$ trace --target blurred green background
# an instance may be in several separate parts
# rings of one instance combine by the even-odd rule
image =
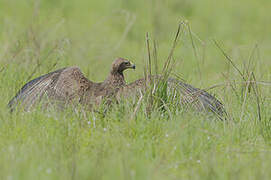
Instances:
[[[209,179],[269,179],[271,163],[270,149],[271,135],[270,102],[271,58],[271,1],[263,0],[121,0],[0,0],[0,91],[1,95],[0,112],[0,179]],[[187,82],[196,87],[205,88],[221,83],[225,85],[211,90],[224,104],[233,122],[225,123],[209,120],[204,116],[191,113],[178,113],[169,120],[157,112],[148,121],[142,110],[138,114],[137,121],[130,123],[125,120],[130,117],[130,110],[115,109],[103,118],[68,111],[60,113],[54,112],[49,113],[36,111],[32,113],[18,113],[10,115],[6,106],[9,100],[22,85],[31,79],[65,66],[79,66],[89,79],[96,81],[102,81],[106,78],[113,60],[117,57],[123,57],[135,62],[138,68],[134,71],[127,71],[125,75],[128,83],[143,76],[144,65],[147,58],[146,33],[150,33],[151,41],[156,41],[158,48],[157,52],[160,70],[169,54],[178,25],[183,21],[190,23],[193,44],[188,28],[184,28],[174,53],[176,64],[174,73],[178,74]],[[248,79],[245,69],[255,74],[256,80],[264,82],[258,85],[262,117],[262,121],[258,121],[256,98],[253,93],[244,93],[246,85],[238,73],[230,64],[215,45],[213,39],[218,42],[235,64]],[[96,119],[96,126],[92,125]]]
[[[115,57],[125,57],[134,61],[138,66],[136,75],[127,76],[129,81],[142,76],[143,64],[146,57],[146,49],[145,36],[148,31],[152,39],[158,43],[158,53],[160,64],[164,61],[168,54],[179,23],[183,20],[189,20],[198,52],[198,59],[194,55],[188,31],[184,31],[175,54],[175,58],[179,63],[175,70],[187,80],[193,82],[204,81],[205,86],[222,81],[220,73],[227,70],[226,62],[221,53],[214,45],[212,38],[222,42],[227,53],[229,53],[237,64],[242,64],[247,61],[255,45],[259,45],[260,56],[255,63],[270,63],[270,42],[271,16],[266,7],[270,7],[271,2],[267,1],[239,0],[216,1],[210,0],[199,1],[193,0],[178,0],[165,1],[161,0],[145,1],[141,0],[135,1],[119,0],[89,1],[85,0],[75,1],[66,0],[60,1],[31,1],[0,0],[0,37],[1,43],[0,47],[1,61],[20,61],[22,69],[24,64],[29,71],[34,65],[29,67],[29,62],[34,64],[38,59],[45,64],[57,64],[59,68],[65,65],[77,65],[85,71],[90,73],[89,77],[94,80],[104,80],[111,63]],[[16,53],[16,46],[23,46],[21,51],[14,59],[11,52],[12,48]],[[261,71],[261,77],[271,70],[264,66]],[[46,53],[57,46],[55,50],[47,58]],[[95,69],[101,69],[99,76],[94,75]],[[200,78],[198,65],[202,72]]]

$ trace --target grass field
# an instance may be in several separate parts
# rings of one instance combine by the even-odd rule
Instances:
[[[0,0],[0,91],[1,95],[0,110],[0,179],[139,179],[271,179],[271,51],[271,16],[270,11],[271,1],[261,0],[222,0],[218,1],[208,0],[151,0],[147,1],[109,0],[100,1],[80,0],[76,1],[68,0]],[[203,89],[218,85],[208,91],[224,103],[229,117],[226,123],[202,114],[196,114],[191,111],[178,110],[169,116],[157,110],[152,112],[151,116],[146,116],[144,102],[133,120],[129,119],[133,110],[124,104],[115,105],[104,117],[91,112],[83,113],[69,109],[63,112],[52,111],[46,112],[38,110],[29,113],[19,112],[10,114],[6,105],[23,84],[36,77],[65,66],[78,66],[88,78],[94,81],[103,81],[106,77],[113,59],[120,56],[132,60],[137,66],[136,71],[127,71],[125,75],[128,83],[143,76],[144,66],[148,56],[146,45],[146,32],[150,34],[150,42],[156,41],[159,68],[161,69],[169,53],[179,22],[186,22],[173,55],[177,64],[173,71],[194,86]]]

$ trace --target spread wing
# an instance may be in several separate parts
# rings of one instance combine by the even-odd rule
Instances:
[[[224,107],[223,109],[223,104],[213,96],[208,93],[205,91],[194,87],[179,80],[173,78],[169,78],[167,81],[168,97],[169,95],[180,98],[178,100],[180,105],[188,105],[194,107],[197,111],[207,110],[211,111],[220,116],[222,116],[225,112]],[[118,97],[125,97],[138,95],[139,90],[140,91],[144,91],[146,87],[146,80],[142,78],[135,81],[123,87],[118,93]],[[158,79],[156,76],[154,79]],[[175,96],[177,92],[178,96]]]
[[[220,116],[222,116],[225,112],[223,105],[220,101],[213,96],[211,95],[207,92],[203,90],[194,87],[179,80],[172,78],[168,78],[168,83],[169,91],[172,92],[173,90],[178,92],[180,96],[180,103],[193,106],[196,109],[200,111],[205,110],[211,111]]]
[[[12,112],[19,104],[23,106],[25,110],[29,110],[32,106],[41,101],[45,97],[53,100],[64,101],[69,101],[75,98],[75,97],[79,97],[83,96],[84,92],[92,86],[93,82],[89,81],[82,73],[80,69],[76,67],[71,67],[67,68],[64,68],[50,73],[39,77],[25,84],[17,93],[14,98],[12,98],[8,104]]]

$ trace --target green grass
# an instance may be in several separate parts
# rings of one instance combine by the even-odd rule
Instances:
[[[216,2],[211,0],[201,1],[197,0],[147,1],[140,0],[134,1],[118,0],[92,1],[84,0],[76,1],[66,0],[52,1],[0,0],[0,91],[1,95],[0,110],[0,179],[152,179],[269,179],[271,175],[271,96],[271,61],[270,14],[269,9],[271,2],[263,0],[223,0]],[[125,103],[114,106],[104,117],[95,113],[69,109],[63,112],[37,110],[29,113],[17,112],[11,115],[6,106],[8,102],[23,84],[35,77],[65,66],[79,66],[89,79],[102,82],[106,77],[113,59],[118,56],[130,59],[138,65],[136,71],[127,71],[125,75],[128,83],[143,76],[144,65],[148,58],[146,43],[146,32],[150,34],[150,46],[153,51],[153,39],[157,42],[157,60],[160,72],[172,46],[177,27],[182,20],[188,20],[192,32],[185,28],[175,49],[174,58],[177,64],[173,71],[194,86],[205,89],[217,84],[223,84],[209,91],[224,103],[229,116],[229,122],[218,121],[211,117],[172,107],[170,115],[154,109],[150,116],[146,115],[146,102],[142,103],[135,118],[130,118],[135,108]],[[215,44],[214,39],[244,76],[243,77],[234,68]],[[252,71],[259,84],[248,84],[244,82],[250,80],[254,81]],[[259,111],[261,116],[259,121]]]

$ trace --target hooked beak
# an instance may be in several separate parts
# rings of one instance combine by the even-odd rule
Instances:
[[[130,67],[129,68],[135,69],[136,67],[134,63],[130,62]]]

